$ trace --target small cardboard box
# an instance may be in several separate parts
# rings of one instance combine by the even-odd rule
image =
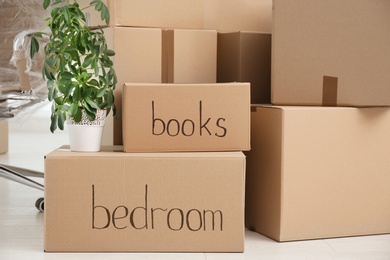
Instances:
[[[298,107],[282,107],[252,106],[252,149],[247,154],[246,205],[246,227],[278,241],[286,241],[390,233],[390,200],[390,161],[388,157],[390,150],[390,108]]]
[[[244,248],[244,202],[245,156],[240,152],[208,153],[149,153],[145,154],[120,152],[122,148],[103,147],[100,153],[82,153],[72,152],[65,146],[45,156],[45,225],[44,248],[46,252],[214,252],[242,252]]]
[[[272,57],[272,103],[278,105],[314,105],[337,106],[390,106],[390,33],[385,33],[390,31],[390,16],[383,10],[390,10],[390,2],[386,0],[367,1],[363,0],[347,0],[343,1],[333,0],[323,1],[301,0],[294,1],[274,0],[273,6]]]
[[[267,33],[247,32],[234,32],[232,33],[218,33],[217,62],[217,82],[250,82],[251,86],[251,104],[270,104],[271,100],[271,34]]]
[[[154,152],[177,151],[244,151],[250,149],[250,83],[188,84],[148,84],[130,83],[124,85],[123,104],[123,139],[125,152]]]
[[[114,120],[114,144],[123,145],[122,134],[122,87],[125,82],[138,83],[215,83],[217,71],[217,32],[212,30],[184,30],[179,29],[171,30],[164,30],[157,28],[144,28],[116,27],[104,29],[108,42],[108,46],[113,49],[116,53],[114,57],[114,66],[117,74],[118,82],[115,92],[115,103],[117,107],[117,115]]]

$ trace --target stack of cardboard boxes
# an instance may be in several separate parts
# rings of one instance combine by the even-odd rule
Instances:
[[[114,63],[119,79],[116,100],[119,112],[113,127],[114,144],[124,146],[106,147],[99,153],[87,154],[70,152],[66,146],[51,153],[45,158],[46,186],[45,251],[204,251],[242,252],[244,240],[244,182],[246,165],[245,204],[245,226],[278,241],[389,233],[390,161],[387,157],[390,152],[390,73],[390,19],[386,10],[390,10],[390,3],[385,0],[370,1],[360,0],[314,2],[309,0],[274,0],[272,9],[269,1],[118,1],[108,2],[112,15],[112,25],[105,30],[111,46],[116,52]],[[271,62],[271,38],[266,27],[271,24],[261,20],[270,15],[262,10],[273,10],[272,49],[272,67]],[[251,91],[248,83],[223,83],[221,82],[251,82]],[[248,149],[246,161],[242,153]],[[249,102],[253,104],[249,117]],[[270,91],[271,72],[272,68],[272,86]],[[91,15],[91,21],[99,20]],[[264,27],[252,27],[255,23]]]
[[[272,106],[252,105],[251,137],[252,149],[247,155],[246,214],[246,227],[279,241],[285,241],[389,233],[390,205],[390,162],[389,158],[390,146],[390,15],[390,2],[383,0],[371,1],[357,0],[349,1],[273,0],[272,73]]]
[[[269,31],[271,8],[270,1],[212,1],[173,1],[117,0],[108,2],[111,13],[111,27],[104,29],[111,48],[115,50],[114,64],[118,79],[116,94],[117,115],[113,123],[114,144],[122,146],[104,147],[100,153],[73,153],[65,146],[47,155],[45,159],[45,250],[49,252],[62,251],[174,251],[197,252],[242,252],[244,248],[244,209],[246,160],[242,151],[250,150],[250,125],[251,81],[255,82],[260,69],[250,75],[243,73],[254,62],[264,67],[268,74],[258,80],[264,89],[270,88],[270,34],[235,32],[230,39],[219,41],[218,34],[239,31]],[[227,43],[223,55],[235,55],[235,65],[217,72],[219,57],[217,41]],[[257,46],[257,42],[261,42],[259,53],[254,59],[247,52],[247,46]],[[234,73],[234,77],[217,82],[218,75],[226,74],[227,69]],[[224,15],[229,14],[252,13],[234,21]],[[102,23],[90,13],[91,26]],[[226,83],[226,81],[249,81],[250,83]]]

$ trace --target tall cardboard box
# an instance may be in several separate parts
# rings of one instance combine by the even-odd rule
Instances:
[[[376,0],[372,1],[360,0],[348,0],[342,1],[334,0],[322,1],[300,0],[274,0],[273,6],[272,77],[272,103],[278,105],[310,105],[343,106],[390,106],[390,100],[390,33],[390,17],[387,12],[390,8],[390,2],[386,0]]]
[[[290,107],[252,106],[252,149],[247,154],[246,205],[246,227],[278,241],[286,241],[390,233],[389,221],[390,217],[390,177],[389,173],[390,163],[388,157],[390,150],[390,108]]]
[[[271,100],[271,34],[267,33],[251,32],[242,32],[222,33],[218,33],[217,62],[217,82],[249,82],[251,85],[251,104],[269,104]]]
[[[250,149],[250,83],[192,84],[152,84],[128,83],[124,85],[123,100],[123,143],[125,152],[209,151],[244,151]]]
[[[103,147],[100,153],[82,153],[72,152],[65,146],[45,156],[45,209],[44,248],[46,252],[203,252],[242,252],[244,248],[244,200],[245,156],[240,152],[208,153],[166,153],[130,154],[121,152],[122,148]]]
[[[115,27],[104,29],[109,47],[116,52],[114,59],[114,67],[117,74],[118,82],[115,92],[115,103],[117,107],[117,115],[114,119],[114,144],[123,144],[122,137],[122,87],[124,83],[216,83],[217,43],[217,32],[212,30],[165,30],[158,28],[145,28]]]

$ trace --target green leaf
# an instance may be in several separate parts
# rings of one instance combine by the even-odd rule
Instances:
[[[107,55],[110,56],[115,56],[115,51],[110,49],[107,49],[106,52]]]
[[[90,121],[94,121],[96,117],[96,111],[92,111],[94,112],[87,110],[85,110],[85,113],[87,117]]]
[[[76,85],[73,93],[73,101],[76,102],[80,101],[81,97],[81,93],[80,88],[78,85]]]
[[[106,22],[107,25],[109,25],[110,19],[110,15],[108,7],[104,4],[103,5],[101,9],[101,20]]]
[[[99,82],[95,79],[90,79],[92,80],[88,81],[88,84],[96,87],[99,87]]]
[[[95,76],[98,76],[99,74],[99,67],[97,62],[95,62],[93,67],[94,69]]]
[[[71,71],[75,76],[76,74],[77,76],[78,72],[77,68],[73,65],[69,65],[69,67]]]
[[[74,117],[73,117],[75,122],[78,123],[81,121],[82,117],[82,112],[80,108],[78,108],[78,109]]]
[[[64,112],[59,111],[58,114],[58,128],[61,130],[65,129],[64,128],[64,123],[66,119],[66,113]]]
[[[48,8],[50,4],[50,0],[44,0],[43,4],[43,8],[46,9]]]
[[[57,82],[59,87],[69,87],[73,84],[72,83],[71,79],[65,78],[60,78]],[[67,90],[65,91],[61,91],[62,93],[66,93],[69,91]]]
[[[65,21],[69,26],[71,23],[70,15],[69,11],[68,6],[64,6],[63,9],[64,7],[64,15]]]
[[[87,71],[83,71],[81,75],[81,79],[80,80],[84,83],[85,83],[90,79],[91,79],[93,75],[90,73],[85,72]]]
[[[66,95],[69,93],[70,89],[68,85],[60,85],[59,83],[58,88],[58,90],[61,94]],[[61,103],[58,104],[62,104],[62,100]],[[56,98],[55,96],[54,99]]]
[[[50,87],[49,83],[53,81],[48,81],[47,85],[48,85],[48,100],[51,101],[54,99],[56,92],[56,90],[54,86],[53,85],[51,86]]]
[[[94,101],[88,98],[85,100],[92,108],[93,108],[97,110],[101,109],[100,108],[98,104]]]
[[[102,104],[101,102],[99,106],[101,110],[102,109],[103,109],[107,107],[108,105],[108,103],[106,102],[102,102]]]
[[[50,56],[49,57],[45,59],[46,64],[51,68],[54,68],[57,63],[58,59],[58,56],[54,56],[54,59],[53,57],[52,55]]]
[[[99,89],[97,93],[97,98],[99,98],[104,96],[106,92],[106,88],[103,87]]]
[[[73,79],[74,77],[75,76],[71,73],[67,71],[65,71],[61,73],[61,77],[68,80],[66,84],[70,81],[69,80]]]
[[[107,100],[108,106],[112,106],[114,103],[114,96],[112,91],[110,90],[106,92],[105,98],[106,102]]]
[[[88,44],[86,43],[88,42],[87,38],[83,33],[80,38],[81,45],[85,48],[87,48]]]
[[[82,65],[82,67],[86,68],[92,63],[94,56],[92,54],[88,54],[90,55],[87,55]]]
[[[64,104],[61,109],[62,112],[67,112],[69,110],[70,106],[68,104]]]
[[[92,90],[90,89],[83,89],[82,94],[82,99],[85,99],[91,96]]]
[[[56,96],[54,96],[54,100],[56,105],[63,105],[63,98]]]
[[[116,107],[114,103],[112,107],[113,113],[114,117],[116,114]]]
[[[36,53],[39,52],[39,43],[37,39],[36,40],[35,36],[32,36],[31,40],[30,51],[30,57],[33,58]]]
[[[51,115],[51,121],[50,130],[53,134],[54,132],[57,128],[57,126],[58,116],[56,112],[53,112]]]
[[[68,46],[64,51],[69,53],[73,52],[77,52],[78,51],[76,47],[74,46]]]
[[[101,11],[102,7],[103,7],[103,3],[101,2],[97,2],[95,6],[95,10],[97,11]]]
[[[48,70],[47,66],[44,66],[43,68],[45,77],[49,80],[54,80],[54,77],[52,73]]]
[[[68,112],[70,117],[75,117],[78,111],[78,109],[79,109],[77,104],[75,103],[74,103],[70,105]]]

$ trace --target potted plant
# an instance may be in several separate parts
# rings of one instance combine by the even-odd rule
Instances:
[[[115,115],[114,97],[113,93],[117,80],[111,57],[116,53],[108,48],[104,33],[101,28],[92,29],[87,26],[85,15],[76,0],[71,3],[67,0],[44,0],[43,8],[52,8],[50,17],[46,19],[51,33],[37,32],[32,35],[30,55],[33,57],[39,50],[39,39],[48,38],[44,50],[45,57],[42,72],[43,78],[47,81],[48,99],[52,102],[50,131],[54,133],[57,128],[63,130],[66,121],[69,129],[71,150],[76,151],[99,151],[105,116],[112,110]],[[102,20],[109,24],[110,15],[107,6],[100,0],[93,0],[89,6],[100,12]],[[77,143],[73,138],[73,134],[76,134],[76,140],[86,141],[86,147]],[[97,137],[97,143],[93,144],[92,137]],[[85,135],[81,134],[86,131]]]

